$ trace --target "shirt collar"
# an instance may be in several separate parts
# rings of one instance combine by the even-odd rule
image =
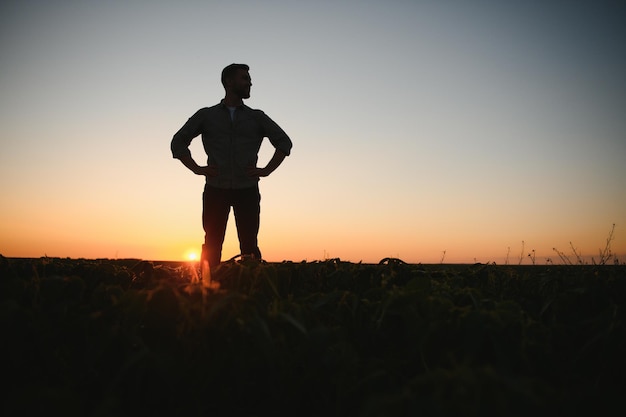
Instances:
[[[246,110],[250,109],[249,107],[244,104],[239,105],[241,106],[235,106],[238,108],[246,109]],[[228,108],[227,107],[224,103],[224,99],[222,99],[219,104],[220,105],[224,108]]]

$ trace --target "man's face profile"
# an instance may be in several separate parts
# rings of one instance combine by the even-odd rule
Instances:
[[[251,82],[251,78],[248,71],[240,69],[228,80],[228,86],[231,92],[235,94],[242,99],[246,99],[250,97]]]

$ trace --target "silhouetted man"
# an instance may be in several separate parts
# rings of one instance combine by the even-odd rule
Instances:
[[[224,68],[221,75],[221,81],[225,89],[225,97],[219,104],[198,110],[174,136],[171,142],[171,150],[174,158],[179,159],[191,172],[207,177],[203,195],[203,208],[202,219],[205,236],[201,259],[208,260],[211,269],[220,264],[222,249],[230,208],[233,207],[242,258],[262,259],[257,240],[260,221],[260,207],[259,178],[269,176],[290,153],[292,146],[291,140],[281,127],[260,110],[252,109],[243,104],[243,99],[249,98],[252,84],[248,64],[231,64]],[[206,166],[200,166],[194,161],[189,150],[190,142],[200,134],[204,149],[208,157]],[[275,150],[273,156],[265,167],[257,168],[258,153],[265,136],[269,139]]]

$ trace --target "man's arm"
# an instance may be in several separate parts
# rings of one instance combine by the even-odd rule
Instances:
[[[170,145],[173,157],[180,160],[184,166],[197,175],[203,175],[209,177],[217,176],[218,172],[216,167],[203,166],[199,166],[192,157],[189,147],[192,140],[201,133],[201,125],[205,112],[209,109],[205,108],[197,111],[174,136]]]
[[[218,172],[216,167],[208,166],[199,166],[191,156],[192,155],[181,155],[176,159],[179,159],[184,166],[197,175],[203,175],[208,177],[212,177],[217,176]]]
[[[276,149],[272,157],[268,163],[264,168],[250,167],[248,170],[248,175],[252,177],[265,177],[270,175],[273,171],[279,167],[287,155],[282,151],[280,149]]]
[[[292,141],[282,128],[261,110],[255,110],[257,117],[262,127],[263,136],[268,138],[273,147],[282,151],[285,156],[289,156],[292,148]],[[282,160],[278,163],[282,162]]]

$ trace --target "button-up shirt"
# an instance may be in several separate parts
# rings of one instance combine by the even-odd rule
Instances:
[[[262,111],[243,105],[237,107],[232,118],[228,108],[222,102],[216,105],[198,110],[183,126],[174,136],[171,142],[171,150],[174,158],[178,158],[191,155],[189,145],[194,138],[201,134],[204,149],[208,156],[207,165],[217,167],[218,175],[214,177],[206,177],[207,184],[219,188],[245,188],[255,186],[260,179],[256,177],[250,177],[247,173],[247,168],[256,167],[259,151],[263,140],[266,136],[272,145],[286,155],[290,154],[292,142],[284,130]]]

